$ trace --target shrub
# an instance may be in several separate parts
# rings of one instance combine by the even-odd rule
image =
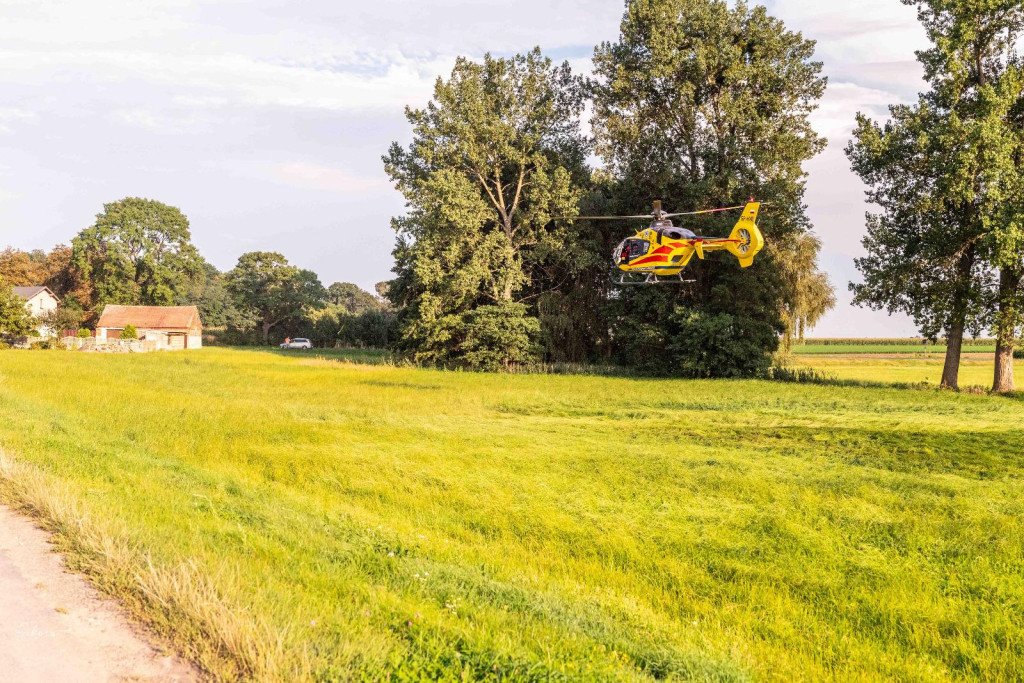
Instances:
[[[534,342],[540,331],[539,319],[527,315],[527,307],[520,303],[502,302],[496,305],[480,306],[464,315],[462,329],[463,336],[459,349],[461,364],[473,369],[494,371],[536,362],[539,349]]]
[[[119,338],[122,340],[138,340],[138,335],[137,330],[134,325],[128,324],[120,333]]]
[[[78,338],[83,338],[83,339],[92,337],[92,333],[87,329],[83,328],[78,330],[77,335]]]

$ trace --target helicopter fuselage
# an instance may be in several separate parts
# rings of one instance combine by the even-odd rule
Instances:
[[[613,252],[613,261],[621,271],[654,274],[658,276],[671,276],[679,274],[689,263],[695,254],[700,259],[704,259],[707,252],[726,250],[738,257],[741,267],[747,267],[753,263],[753,257],[762,249],[764,240],[755,223],[760,203],[753,202],[748,205],[728,238],[700,236],[687,229],[675,226],[669,219],[654,220],[649,227],[622,241]]]

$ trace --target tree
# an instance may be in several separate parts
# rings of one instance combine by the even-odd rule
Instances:
[[[39,322],[41,327],[48,328],[54,336],[59,336],[66,332],[79,329],[84,319],[84,313],[79,309],[63,305],[55,309],[39,316]]]
[[[380,310],[383,306],[383,302],[374,295],[351,283],[333,283],[327,289],[326,300],[330,305],[342,307],[349,313],[357,314],[367,310]]]
[[[763,8],[716,0],[634,0],[627,5],[618,42],[601,44],[595,52],[594,119],[597,147],[614,180],[609,209],[631,214],[649,211],[651,199],[667,199],[676,211],[743,204],[751,195],[771,203],[760,221],[769,244],[797,237],[809,228],[802,201],[805,175],[801,164],[822,150],[826,142],[815,133],[808,120],[826,86],[820,63],[813,60],[814,43],[789,30]],[[694,285],[686,288],[629,288],[612,299],[608,308],[618,355],[625,363],[673,374],[706,375],[750,375],[765,369],[785,327],[782,320],[788,296],[772,252],[766,250],[752,268],[742,270],[730,261],[696,262],[686,271]],[[691,227],[703,234],[729,234],[729,218],[711,218]]]
[[[124,340],[138,340],[138,333],[136,328],[132,324],[127,324],[121,331],[119,335],[119,339]]]
[[[247,323],[245,317],[238,309],[225,281],[225,276],[214,266],[199,256],[200,265],[197,272],[190,278],[185,286],[178,303],[182,305],[196,305],[205,328],[222,328],[226,327],[243,328]]]
[[[943,125],[944,114],[923,96],[916,106],[891,106],[891,119],[882,127],[860,114],[847,154],[855,171],[868,186],[867,198],[882,211],[867,214],[867,234],[862,242],[868,254],[855,260],[864,282],[849,284],[856,304],[910,315],[926,339],[946,336],[947,346],[941,386],[957,388],[963,336],[967,329],[984,326],[988,311],[982,304],[989,276],[976,244],[982,232],[973,205],[948,192],[947,170],[951,137],[933,134]]]
[[[794,334],[802,343],[806,328],[812,327],[830,310],[835,306],[836,301],[833,288],[827,274],[818,270],[817,260],[821,245],[820,239],[810,233],[804,233],[768,247],[775,252],[775,261],[779,266],[784,285],[783,319],[785,330],[783,337],[785,351],[790,351]]]
[[[73,251],[71,247],[60,244],[47,253],[43,265],[43,273],[45,277],[42,283],[49,287],[66,305],[81,308],[91,300],[92,296],[91,286],[79,269],[73,263]]]
[[[263,342],[268,343],[270,329],[287,321],[300,317],[304,311],[322,304],[327,294],[315,273],[292,266],[283,255],[275,252],[251,252],[242,255],[235,268],[226,275],[226,284],[243,314],[248,314],[260,328]]]
[[[105,205],[103,213],[99,214],[94,225],[80,232],[72,242],[72,263],[92,285],[92,300],[87,304],[93,309],[108,303],[131,305],[172,305],[179,300],[190,278],[198,272],[201,264],[197,250],[192,246],[188,220],[179,209],[149,199],[128,198]]]
[[[1021,232],[1019,181],[1020,127],[1012,123],[1012,114],[1021,97],[1020,70],[1012,47],[1024,24],[1020,3],[1003,0],[902,0],[916,7],[933,46],[917,54],[931,88],[913,106],[890,107],[890,120],[883,127],[860,115],[854,137],[847,151],[854,168],[869,186],[868,197],[883,210],[868,216],[867,256],[857,262],[866,282],[852,286],[856,301],[878,308],[909,312],[928,337],[945,330],[948,341],[942,385],[956,387],[963,330],[989,324],[995,303],[995,325],[998,341],[994,390],[1012,389],[1012,343],[1019,320]],[[998,291],[992,296],[991,268],[1000,269]]]
[[[28,312],[24,299],[14,293],[12,286],[7,285],[0,281],[0,333],[15,336],[25,336],[35,327],[35,321]]]
[[[41,271],[38,257],[34,259],[31,253],[8,247],[0,251],[0,278],[10,286],[33,286],[41,284],[45,278]]]
[[[571,261],[574,241],[567,238],[578,226],[552,223],[555,217],[575,215],[585,179],[586,142],[579,131],[578,119],[583,107],[582,81],[572,75],[568,65],[555,66],[537,50],[507,59],[486,56],[481,64],[459,58],[449,79],[436,81],[433,99],[424,110],[406,110],[415,138],[407,150],[395,143],[384,160],[387,172],[407,200],[408,215],[392,220],[399,237],[395,250],[397,278],[390,283],[389,298],[401,311],[401,344],[420,361],[464,364],[476,367],[501,367],[534,359],[539,326],[534,308],[536,297],[557,285],[555,264]]]

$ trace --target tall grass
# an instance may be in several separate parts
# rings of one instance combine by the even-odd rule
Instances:
[[[545,375],[487,375],[341,363],[311,356],[208,349],[193,353],[134,356],[0,354],[0,444],[8,451],[2,494],[48,518],[79,565],[217,677],[272,679],[649,679],[1019,679],[1024,673],[1024,460],[1020,439],[1024,402],[980,395],[755,381],[688,381]]]

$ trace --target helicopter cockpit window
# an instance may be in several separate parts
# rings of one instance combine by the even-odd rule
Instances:
[[[619,260],[627,262],[631,260],[639,257],[647,253],[650,244],[649,241],[640,239],[628,239],[623,242],[619,256]]]

